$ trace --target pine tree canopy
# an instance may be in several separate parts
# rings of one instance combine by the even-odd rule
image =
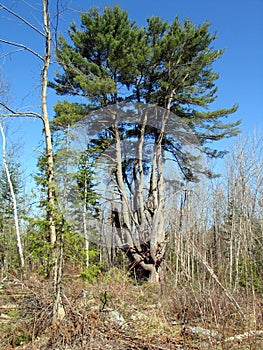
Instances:
[[[49,83],[59,95],[70,95],[85,98],[85,104],[71,104],[67,101],[59,103],[56,108],[57,117],[69,115],[73,117],[73,121],[87,116],[87,112],[122,102],[140,102],[158,106],[171,111],[193,130],[203,147],[203,151],[213,157],[220,156],[221,153],[204,146],[206,143],[235,135],[239,132],[238,126],[241,122],[224,123],[225,118],[237,110],[237,106],[210,111],[209,107],[216,99],[217,88],[215,83],[219,75],[213,71],[213,63],[222,56],[223,50],[214,49],[212,43],[216,38],[215,34],[210,34],[210,25],[206,23],[196,26],[187,19],[182,24],[177,16],[171,24],[157,16],[148,18],[146,26],[138,27],[135,22],[130,20],[126,11],[116,6],[105,8],[101,14],[98,8],[93,8],[89,11],[81,15],[81,29],[77,28],[76,24],[71,24],[69,28],[69,40],[60,35],[57,52],[57,60],[63,72],[56,74],[55,82]]]

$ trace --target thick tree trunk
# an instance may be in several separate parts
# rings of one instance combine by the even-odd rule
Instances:
[[[151,283],[158,283],[160,282],[160,278],[159,273],[156,269],[154,265],[152,269],[151,269],[148,281]]]
[[[165,221],[164,202],[164,189],[163,176],[164,156],[162,146],[165,125],[167,116],[163,115],[163,125],[161,129],[157,131],[152,157],[151,166],[150,184],[145,183],[144,174],[144,164],[143,152],[146,145],[145,134],[145,129],[147,125],[147,110],[138,122],[140,126],[138,130],[138,140],[136,143],[136,151],[134,155],[127,154],[123,154],[122,145],[117,123],[114,125],[115,155],[116,169],[115,167],[116,183],[120,196],[121,210],[113,209],[113,221],[120,243],[121,248],[126,254],[130,261],[130,269],[133,270],[135,275],[138,280],[148,280],[152,282],[159,282],[159,268],[163,260],[165,249],[165,230],[164,225]],[[123,173],[123,161],[127,156],[131,156],[133,164],[132,175],[132,180],[134,187],[130,188],[129,184],[124,181],[125,177]],[[148,195],[144,192],[148,186]]]

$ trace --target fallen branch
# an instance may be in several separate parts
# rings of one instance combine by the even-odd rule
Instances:
[[[231,303],[233,303],[241,316],[242,317],[244,318],[245,316],[240,305],[239,304],[231,293],[220,281],[218,277],[212,268],[206,260],[198,250],[193,244],[192,242],[189,242],[192,247],[194,247],[196,254],[196,256],[200,263],[202,263],[207,270],[210,275],[219,286],[222,290]]]
[[[242,334],[235,335],[225,339],[224,342],[228,342],[237,341],[235,340],[241,341],[247,338],[261,336],[263,337],[263,330],[260,330],[256,331],[249,331]]]

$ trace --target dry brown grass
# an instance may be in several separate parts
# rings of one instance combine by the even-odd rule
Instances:
[[[263,342],[262,335],[257,334],[225,341],[229,337],[239,334],[243,334],[249,330],[255,331],[261,329],[263,324],[260,298],[252,300],[257,309],[256,319],[252,308],[247,307],[249,302],[241,293],[234,296],[242,307],[245,318],[241,316],[234,306],[219,289],[214,286],[204,291],[194,285],[174,286],[171,281],[159,285],[147,284],[138,285],[123,272],[117,269],[113,269],[102,276],[95,282],[84,282],[76,278],[67,277],[63,282],[62,296],[66,317],[55,325],[51,325],[52,301],[51,287],[48,281],[42,280],[37,276],[31,276],[21,281],[12,275],[2,283],[1,296],[1,313],[6,315],[6,319],[1,325],[1,334],[0,349],[26,349],[31,350],[66,349],[160,349],[218,349],[263,349]],[[111,309],[116,311],[125,319],[125,324],[121,325],[102,309]],[[206,334],[207,329],[212,331],[211,336]],[[3,309],[9,303],[11,309]]]

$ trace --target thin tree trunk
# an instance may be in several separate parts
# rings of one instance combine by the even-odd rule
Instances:
[[[37,113],[31,112],[21,113],[23,112],[17,112],[0,102],[0,104],[8,110],[14,116],[20,117],[23,116],[27,116],[39,118],[42,120],[44,128],[47,163],[47,216],[49,235],[49,240],[52,246],[52,273],[54,288],[54,308],[53,321],[55,321],[61,313],[62,305],[60,291],[60,282],[62,270],[62,259],[61,255],[63,251],[60,246],[61,242],[58,242],[56,228],[56,201],[55,190],[54,167],[54,162],[50,124],[48,116],[47,101],[48,69],[49,70],[51,54],[51,33],[49,15],[49,0],[42,0],[44,32],[39,30],[22,17],[14,13],[11,9],[5,8],[8,12],[13,14],[31,28],[43,36],[45,40],[45,51],[43,56],[42,56],[28,46],[4,40],[5,43],[25,49],[43,61],[43,66],[41,72],[41,115]]]
[[[83,206],[83,234],[84,238],[85,254],[85,265],[87,269],[89,266],[89,241],[87,229],[87,216],[86,199],[85,202]],[[86,184],[85,185],[86,187]],[[85,196],[86,198],[86,195]]]
[[[6,157],[6,140],[5,136],[4,129],[1,123],[0,124],[0,129],[2,137],[2,143],[3,161],[6,173],[8,183],[12,200],[13,205],[13,209],[15,225],[16,237],[17,243],[17,247],[20,263],[21,269],[23,272],[24,264],[24,258],[22,246],[21,241],[21,236],[20,232],[18,215],[17,210],[17,204],[16,197],[13,186],[9,169],[8,163]]]
[[[47,214],[50,242],[53,247],[52,257],[53,263],[52,271],[53,275],[54,300],[53,309],[53,324],[58,320],[63,318],[65,314],[61,298],[61,285],[62,269],[63,251],[62,236],[58,243],[58,239],[56,229],[55,214],[56,210],[55,205],[55,190],[54,167],[54,163],[52,143],[50,124],[48,116],[47,103],[48,70],[49,70],[51,54],[51,33],[49,15],[49,0],[42,0],[43,8],[43,16],[45,35],[45,47],[44,62],[42,70],[42,87],[41,96],[42,118],[44,126],[45,139],[46,143],[47,169],[48,195],[48,203]]]
[[[50,242],[53,246],[56,241],[55,209],[55,195],[54,172],[54,164],[52,144],[50,125],[48,116],[47,103],[47,94],[48,74],[48,70],[50,65],[51,51],[51,34],[48,11],[48,0],[43,0],[43,14],[45,33],[45,47],[44,64],[42,70],[42,87],[41,96],[42,118],[44,126],[45,139],[46,143],[47,169],[48,191],[48,216],[49,228]]]

